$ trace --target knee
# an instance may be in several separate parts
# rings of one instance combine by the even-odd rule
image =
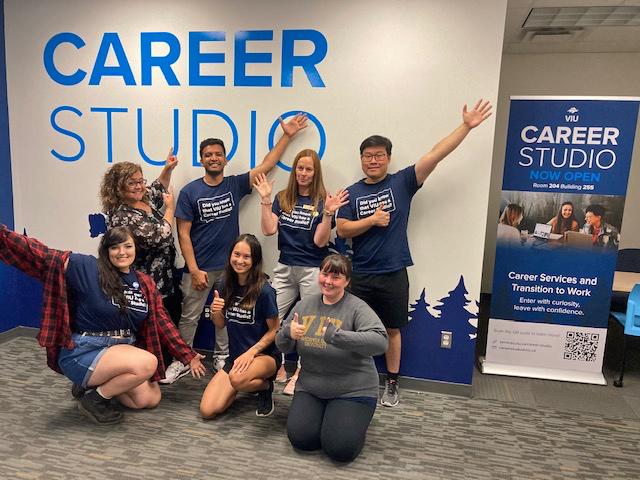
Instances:
[[[386,328],[387,334],[389,338],[395,338],[400,337],[400,329],[396,328]]]
[[[159,387],[156,389],[152,390],[152,391],[146,400],[146,404],[143,408],[151,409],[156,408],[159,404],[161,400],[161,392],[159,388]]]
[[[362,445],[352,442],[334,442],[325,444],[323,443],[322,447],[327,456],[333,460],[339,462],[351,462],[358,456],[362,448]]]
[[[200,410],[200,415],[202,419],[213,419],[223,411],[213,405],[208,405],[201,402],[199,410]]]
[[[321,448],[320,436],[318,432],[313,432],[307,427],[301,424],[293,424],[289,422],[287,424],[287,435],[292,446],[296,449],[306,451],[310,451],[317,450]]]
[[[157,369],[158,363],[158,359],[152,354],[147,352],[147,355],[143,356],[145,357],[135,365],[135,373],[140,376],[144,378],[149,378],[153,376]]]
[[[229,373],[229,381],[231,385],[235,390],[240,391],[245,387],[249,380],[245,374]]]

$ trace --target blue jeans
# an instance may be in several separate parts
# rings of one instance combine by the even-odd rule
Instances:
[[[109,347],[120,344],[125,344],[132,345],[135,341],[135,337],[114,337],[84,336],[78,333],[72,333],[72,340],[74,343],[74,348],[70,350],[62,348],[59,355],[58,364],[64,375],[74,383],[86,387],[93,372],[99,360]]]

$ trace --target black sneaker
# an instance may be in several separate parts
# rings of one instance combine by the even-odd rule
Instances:
[[[82,385],[76,384],[74,383],[72,386],[71,393],[73,397],[73,398],[78,399],[82,398],[85,394],[87,392],[87,388],[80,386]]]
[[[82,397],[78,403],[78,408],[84,415],[97,424],[102,425],[107,425],[116,424],[122,422],[124,418],[123,412],[114,410],[110,399],[106,399],[100,396],[96,390],[91,390]]]
[[[273,381],[269,380],[269,385],[267,389],[262,391],[258,392],[257,400],[257,404],[256,415],[260,417],[266,417],[272,414],[274,410],[274,404],[272,396],[274,387]]]

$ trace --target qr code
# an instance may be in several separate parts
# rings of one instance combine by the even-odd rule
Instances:
[[[599,342],[599,333],[587,333],[572,331],[566,331],[564,358],[565,360],[584,361],[592,362],[596,361],[596,354]]]

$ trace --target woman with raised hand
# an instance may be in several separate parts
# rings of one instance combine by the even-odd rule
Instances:
[[[364,301],[345,291],[351,277],[351,263],[346,257],[335,254],[325,258],[320,265],[319,282],[321,294],[306,297],[296,304],[277,333],[276,344],[282,352],[297,351],[301,357],[301,370],[287,421],[287,433],[292,446],[301,450],[323,450],[332,460],[350,462],[357,457],[363,447],[367,430],[376,408],[379,382],[373,356],[383,354],[388,346],[386,329],[376,314]]]
[[[115,164],[105,173],[101,185],[100,194],[103,211],[107,216],[108,227],[127,226],[136,240],[136,257],[133,268],[151,276],[160,292],[165,307],[175,325],[179,323],[181,311],[181,301],[182,297],[175,278],[176,271],[175,264],[176,252],[173,233],[175,206],[174,196],[170,188],[171,174],[179,163],[171,148],[164,166],[158,178],[148,186],[140,165],[130,162],[120,162]],[[171,361],[165,349],[165,361]]]
[[[157,382],[165,372],[160,347],[165,344],[173,354],[190,366],[194,376],[199,377],[206,372],[201,362],[202,356],[185,344],[166,312],[157,289],[151,277],[132,268],[136,253],[135,241],[127,227],[118,227],[108,230],[100,241],[97,257],[52,249],[38,241],[8,230],[4,225],[0,225],[0,260],[43,282],[44,290],[42,321],[38,339],[41,345],[47,348],[47,360],[50,367],[68,377],[73,383],[87,389],[79,398],[78,409],[97,424],[113,424],[123,421],[123,414],[110,400],[115,397],[122,405],[133,409],[152,408],[160,403],[161,393]]]
[[[280,364],[281,354],[276,350],[274,339],[279,323],[275,291],[268,283],[262,269],[262,251],[260,243],[253,234],[241,234],[233,244],[225,268],[223,282],[215,285],[214,298],[211,308],[212,320],[217,328],[227,328],[229,340],[229,355],[223,368],[218,370],[206,388],[201,400],[200,411],[203,418],[211,419],[227,410],[235,400],[237,392],[258,393],[256,416],[268,416],[274,411],[273,394],[273,380]]]
[[[335,225],[334,217],[337,210],[348,203],[348,192],[339,189],[335,195],[327,193],[323,181],[320,159],[315,150],[305,149],[296,154],[288,181],[287,188],[279,192],[272,201],[271,197],[273,182],[269,182],[265,175],[258,176],[254,184],[261,198],[261,224],[263,234],[269,236],[278,233],[278,247],[280,254],[277,265],[274,270],[272,284],[277,294],[278,310],[280,319],[284,317],[296,299],[319,293],[318,282],[318,266],[329,253],[328,246],[331,230]],[[293,395],[298,370],[284,389],[285,394]],[[282,368],[278,378],[286,382],[286,372]]]

